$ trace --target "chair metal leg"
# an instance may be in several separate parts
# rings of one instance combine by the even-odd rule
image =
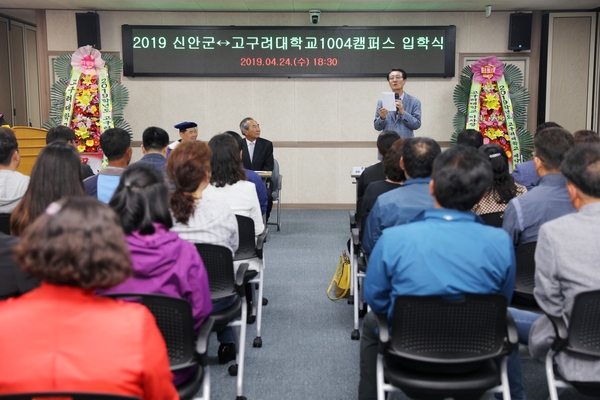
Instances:
[[[194,397],[194,400],[210,400],[210,369],[208,364],[204,368],[204,373],[202,389],[202,396],[198,397]]]
[[[503,400],[509,400],[511,399],[508,379],[507,368],[508,356],[506,356],[502,358],[501,365],[501,384],[503,396]]]
[[[280,231],[281,227],[281,190],[278,190],[277,207],[277,231]]]
[[[243,375],[244,371],[245,351],[246,325],[247,310],[247,306],[244,298],[242,301],[242,314],[240,322],[240,340],[238,341],[239,345],[238,361],[237,388],[237,400],[245,400],[245,397],[243,395]]]
[[[257,335],[253,342],[253,347],[262,348],[261,328],[262,312],[263,304],[262,306],[263,300],[263,295],[264,269],[261,265],[261,271],[259,275],[257,307],[256,332]]]
[[[376,373],[377,389],[377,400],[385,400],[385,391],[384,386],[385,384],[384,377],[383,354],[378,354],[377,359]]]

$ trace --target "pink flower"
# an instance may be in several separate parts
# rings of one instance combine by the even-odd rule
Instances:
[[[483,144],[488,144],[490,143],[490,139],[486,137],[484,137],[483,142]]]
[[[470,67],[473,73],[473,80],[484,84],[491,81],[497,81],[502,77],[504,69],[504,64],[495,56],[483,57]]]
[[[103,69],[105,64],[104,60],[101,59],[101,53],[97,50],[89,46],[83,46],[78,49],[73,53],[71,63],[72,67],[77,71],[86,75],[98,75],[98,70]]]

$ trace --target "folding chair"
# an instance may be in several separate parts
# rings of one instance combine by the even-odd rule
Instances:
[[[253,347],[262,347],[261,328],[263,302],[267,303],[263,297],[264,277],[265,263],[263,249],[263,245],[266,234],[266,229],[262,234],[255,238],[254,222],[251,218],[239,215],[235,215],[238,223],[239,245],[234,257],[234,263],[246,262],[249,263],[248,274],[255,274],[252,276],[247,275],[248,281],[251,285],[252,303],[252,311],[249,317],[249,323],[253,323],[256,319],[256,337],[253,342]],[[257,294],[254,285],[258,285],[258,296]]]
[[[600,362],[600,290],[579,293],[575,297],[568,328],[563,318],[547,315],[555,329],[556,337],[546,357],[545,364],[550,396],[550,400],[558,400],[557,388],[564,389],[573,388],[582,394],[600,398],[600,376],[597,382],[588,382],[566,381],[554,370],[554,356],[565,350],[578,355],[596,357]]]
[[[385,400],[385,392],[401,390],[408,397],[418,399],[465,398],[479,399],[487,392],[502,392],[504,400],[510,400],[507,370],[508,355],[518,344],[516,326],[507,308],[507,299],[501,294],[480,295],[466,294],[461,300],[450,300],[437,296],[396,296],[392,317],[392,333],[390,338],[387,315],[377,315],[380,343],[377,364],[377,382],[378,400]],[[494,359],[502,356],[499,370]],[[384,376],[389,383],[384,383]]]
[[[227,326],[240,327],[240,332],[236,339],[237,345],[236,364],[229,367],[228,371],[230,375],[237,376],[237,395],[236,400],[246,400],[243,394],[243,380],[246,334],[246,322],[247,312],[244,286],[247,282],[245,276],[248,267],[247,263],[241,264],[235,274],[231,249],[221,246],[206,244],[195,244],[207,271],[212,301],[237,295],[236,301],[227,309],[212,313],[209,319],[213,320],[213,331],[218,331]]]
[[[516,304],[539,309],[539,307],[534,297],[533,292],[535,285],[535,251],[537,242],[531,242],[520,245],[516,250],[516,265],[515,288],[513,298],[513,303]]]
[[[194,323],[191,305],[187,300],[179,298],[156,294],[120,293],[104,295],[107,297],[140,303],[147,307],[152,313],[164,339],[167,347],[171,371],[176,371],[191,367],[196,367],[194,374],[185,382],[176,387],[181,400],[199,399],[196,394],[202,388],[202,399],[210,399],[210,378],[207,353],[208,341],[214,322],[208,318],[200,327],[197,338],[194,337]]]
[[[478,215],[481,217],[485,224],[491,226],[500,228],[502,227],[504,212],[493,212],[495,213],[490,213],[482,214]]]
[[[119,395],[94,393],[72,392],[45,392],[41,393],[32,393],[16,394],[0,395],[0,400],[33,400],[45,398],[57,398],[73,400],[139,400],[139,398]]]
[[[280,231],[281,227],[281,194],[283,174],[282,176],[280,173],[278,160],[274,159],[274,168],[272,172],[271,179],[273,187],[271,197],[273,202],[277,202],[277,206],[276,217],[277,215],[276,223],[267,223],[273,225],[277,225],[277,231]]]
[[[351,273],[351,294],[354,290],[353,302],[354,312],[354,328],[350,338],[353,340],[360,340],[359,322],[359,318],[366,313],[366,307],[363,303],[362,282],[366,274],[366,270],[368,261],[368,256],[363,251],[361,246],[365,223],[368,217],[369,213],[362,215],[359,223],[356,228],[352,228],[352,243],[350,247]]]

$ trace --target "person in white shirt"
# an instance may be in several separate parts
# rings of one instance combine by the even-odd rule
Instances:
[[[203,192],[203,197],[228,204],[235,214],[252,218],[255,226],[255,235],[260,235],[265,229],[258,198],[254,184],[248,181],[240,157],[239,146],[234,138],[225,133],[214,136],[209,142],[209,146],[212,152],[211,164],[212,174],[209,184]]]
[[[11,213],[19,202],[23,195],[27,189],[30,178],[16,171],[20,163],[20,155],[15,134],[11,129],[3,127],[0,130],[0,213]]]

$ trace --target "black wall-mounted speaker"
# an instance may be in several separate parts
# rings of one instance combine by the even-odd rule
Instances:
[[[508,49],[514,51],[529,50],[531,45],[531,37],[532,15],[531,13],[514,13],[510,15],[509,30]]]
[[[86,46],[89,45],[99,50],[101,49],[100,25],[99,14],[91,12],[86,13],[76,13],[76,23],[78,47]]]

